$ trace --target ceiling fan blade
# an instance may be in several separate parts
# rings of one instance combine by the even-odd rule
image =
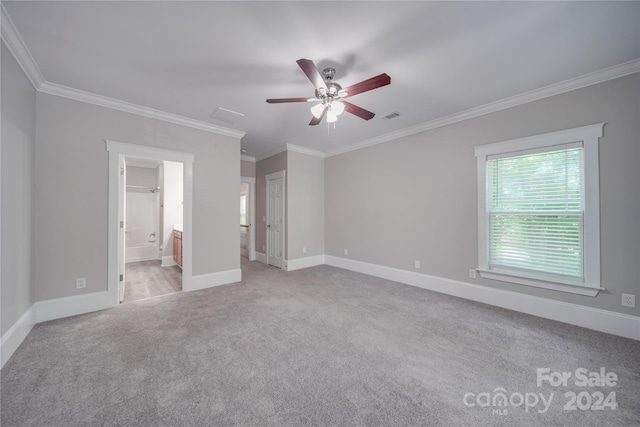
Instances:
[[[342,91],[347,93],[346,97],[348,97],[361,93],[375,89],[390,84],[391,80],[390,76],[384,73],[377,76],[353,85],[343,89]]]
[[[299,102],[306,102],[310,99],[308,98],[282,98],[278,99],[267,99],[266,102],[269,103],[280,103]]]
[[[309,124],[310,126],[314,126],[319,124],[321,122],[325,115],[328,109],[328,107],[325,107],[320,117],[318,118],[317,119],[314,115],[313,117]]]
[[[317,90],[323,88],[326,92],[327,88],[325,81],[313,62],[313,61],[306,59],[300,59],[296,61],[302,70],[312,83]]]
[[[371,112],[353,104],[346,101],[341,101],[344,103],[345,107],[345,111],[346,111],[359,117],[365,120],[369,120],[375,116],[375,113]]]

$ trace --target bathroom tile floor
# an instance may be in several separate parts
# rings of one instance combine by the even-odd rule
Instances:
[[[124,303],[176,292],[182,291],[182,271],[178,266],[162,267],[159,260],[153,260],[151,261],[146,261],[127,263],[125,271],[125,294]]]

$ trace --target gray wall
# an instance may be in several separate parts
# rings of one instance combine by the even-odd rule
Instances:
[[[0,334],[4,335],[8,330],[35,302],[34,277],[34,183],[33,179],[36,132],[36,91],[2,41],[1,46],[1,137],[2,143],[0,148],[1,168],[1,231],[1,278],[1,301]]]
[[[255,221],[255,248],[256,252],[265,253],[266,239],[266,224],[263,218],[266,217],[266,180],[265,176],[269,174],[287,169],[287,160],[288,152],[285,151],[263,160],[256,162],[256,207],[255,212],[256,216]],[[287,187],[288,177],[288,172],[285,176],[285,199],[288,199],[288,191]],[[285,239],[288,234],[285,226]],[[288,222],[288,218],[285,216],[285,222]],[[285,259],[289,256],[285,253]],[[284,201],[286,206],[287,200]]]
[[[262,220],[266,213],[266,175],[283,170],[286,170],[285,183],[285,218],[286,242],[285,259],[290,260],[320,255],[324,255],[324,232],[325,228],[324,211],[324,159],[292,151],[286,151],[260,161],[256,165],[256,251],[264,253],[263,247],[266,243],[266,223]],[[307,247],[307,252],[303,254],[303,247]]]
[[[107,290],[107,233],[108,156],[104,139],[194,153],[196,158],[193,167],[193,275],[199,275],[240,268],[237,228],[238,218],[238,184],[240,173],[239,139],[224,136],[42,93],[37,93],[36,187],[36,205],[42,207],[36,211],[36,300],[43,300],[80,294],[75,288],[75,277],[87,277],[87,287],[81,291],[86,293]]]
[[[349,250],[348,258],[503,289],[639,316],[640,304],[634,309],[621,307],[621,293],[640,294],[640,94],[640,73],[480,117],[363,149],[327,158],[325,164],[326,254],[342,257],[345,247]],[[476,164],[473,146],[593,124],[607,122],[600,142],[601,194],[601,257],[602,283],[607,290],[593,298],[481,279],[469,279],[468,270],[477,266]],[[421,260],[422,269],[414,269],[414,260]]]
[[[256,162],[241,160],[241,176],[244,177],[256,177]]]
[[[287,225],[287,260],[296,259],[324,254],[324,163],[325,159],[300,153],[289,151],[287,162],[287,195],[288,205],[287,214],[288,218]],[[307,248],[307,252],[303,254],[303,247]]]

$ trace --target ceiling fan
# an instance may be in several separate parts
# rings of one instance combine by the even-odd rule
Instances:
[[[385,73],[345,88],[332,80],[335,75],[335,68],[324,68],[320,74],[313,61],[306,59],[298,59],[297,63],[315,87],[315,98],[291,98],[267,99],[266,103],[312,102],[319,102],[310,108],[313,117],[309,125],[318,125],[326,115],[328,123],[335,122],[340,114],[345,111],[355,115],[365,120],[370,120],[375,114],[351,103],[343,100],[343,99],[390,84],[391,78]]]

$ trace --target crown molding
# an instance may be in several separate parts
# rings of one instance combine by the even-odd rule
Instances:
[[[520,94],[447,116],[426,122],[420,125],[403,129],[359,142],[325,153],[325,157],[330,157],[361,149],[404,137],[485,115],[531,102],[622,77],[640,72],[640,58],[581,76]]]
[[[44,82],[44,78],[39,68],[36,63],[6,10],[4,4],[0,4],[0,16],[1,14],[0,31],[1,37],[5,44],[16,60],[36,90],[38,90]]]
[[[269,151],[266,153],[259,156],[256,156],[256,160],[259,161],[266,159],[281,153],[287,151],[287,144],[280,146],[273,150]]]
[[[244,155],[245,154],[241,155],[241,160],[244,161],[251,162],[255,163],[256,162],[256,158],[254,156]]]
[[[256,157],[256,160],[259,161],[266,159],[281,153],[289,151],[312,156],[322,158],[326,157],[325,153],[320,151],[292,144],[285,144],[260,156]]]
[[[159,120],[236,138],[241,139],[247,133],[220,126],[153,109],[91,93],[45,81],[42,73],[15,26],[3,4],[0,4],[0,13],[1,17],[0,28],[1,37],[5,44],[21,67],[36,90],[46,93],[96,105]]]
[[[46,82],[41,85],[39,91],[45,93],[117,110],[146,117],[210,132],[240,139],[247,133],[235,130],[196,120],[131,103],[126,102],[103,96],[53,83]]]
[[[286,144],[286,150],[298,153],[312,156],[317,157],[324,158],[327,156],[323,152],[316,150],[291,144]]]
[[[640,72],[640,58],[627,62],[520,94],[423,123],[419,125],[403,129],[351,144],[325,153],[291,144],[287,144],[253,160],[259,161],[288,150],[319,157],[326,158],[365,148],[400,138],[412,135],[506,109],[556,95]],[[0,27],[1,38],[23,70],[32,84],[38,91],[151,118],[223,135],[240,139],[247,133],[235,130],[114,99],[45,81],[43,75],[8,14],[3,4],[0,3],[1,22]]]

